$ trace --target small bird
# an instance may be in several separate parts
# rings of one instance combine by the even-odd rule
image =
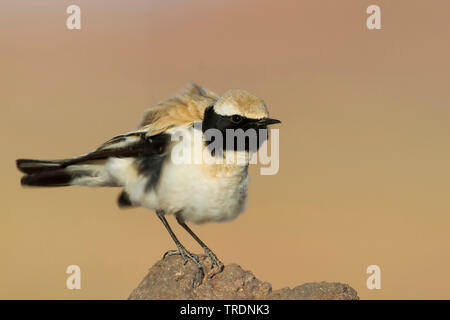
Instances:
[[[187,222],[199,223],[230,220],[239,215],[244,209],[249,178],[248,173],[249,160],[253,151],[247,142],[242,148],[234,146],[228,148],[228,143],[222,152],[215,152],[210,147],[213,141],[204,138],[208,129],[219,130],[227,140],[225,131],[241,129],[245,132],[252,128],[258,132],[257,150],[267,138],[267,129],[268,125],[281,122],[268,117],[268,110],[263,100],[245,90],[230,90],[221,96],[192,82],[181,91],[172,97],[151,107],[146,111],[140,124],[136,130],[115,136],[93,151],[76,157],[60,160],[44,160],[18,159],[16,163],[19,170],[25,174],[20,183],[25,186],[53,187],[70,186],[89,186],[122,187],[118,202],[120,208],[141,206],[154,211],[162,222],[177,246],[177,250],[169,250],[163,255],[181,255],[185,263],[191,259],[203,273],[198,256],[188,251],[179,241],[165,218],[165,214],[174,214],[177,221],[199,244],[211,261],[211,269],[217,267],[221,272],[224,265],[188,226]],[[180,163],[176,162],[171,154],[176,147],[190,147],[191,158],[205,154],[207,159],[220,161],[187,161]],[[221,161],[225,156],[230,154],[245,160],[243,161],[227,162]],[[184,139],[174,139],[181,134]]]

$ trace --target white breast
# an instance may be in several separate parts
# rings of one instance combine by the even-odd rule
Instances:
[[[213,221],[220,221],[232,219],[244,210],[246,197],[247,186],[249,179],[247,172],[248,165],[224,164],[209,164],[205,163],[195,164],[180,164],[168,159],[162,170],[159,182],[155,189],[142,193],[141,205],[147,208],[163,210],[166,214],[179,213],[187,221],[198,223]],[[204,147],[201,136],[192,128],[187,128],[187,136],[192,144],[192,160],[204,151]]]

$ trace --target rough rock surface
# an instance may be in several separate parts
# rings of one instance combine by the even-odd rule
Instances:
[[[271,285],[258,279],[249,271],[244,270],[237,264],[226,265],[223,272],[215,274],[209,271],[209,259],[204,256],[199,257],[207,273],[204,277],[191,261],[184,265],[181,256],[170,256],[159,261],[150,269],[148,273],[138,286],[130,295],[128,299],[137,300],[160,299],[238,299],[242,300],[259,299],[283,299],[306,300],[312,299],[321,300],[325,299],[340,300],[355,300],[359,299],[356,291],[346,284],[321,282],[317,283],[307,283],[291,289],[285,288],[273,291]]]

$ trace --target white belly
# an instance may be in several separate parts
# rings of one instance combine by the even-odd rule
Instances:
[[[179,212],[185,220],[196,223],[200,223],[210,221],[220,221],[232,219],[244,210],[248,180],[247,172],[247,168],[240,168],[227,173],[214,176],[201,165],[176,165],[169,163],[163,170],[160,182],[158,186],[154,191],[154,195],[147,195],[142,204],[147,207],[154,205],[157,201],[158,208],[169,214]],[[146,202],[150,199],[150,203]]]

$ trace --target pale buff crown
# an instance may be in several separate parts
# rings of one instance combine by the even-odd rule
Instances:
[[[218,99],[214,106],[215,112],[221,115],[229,116],[237,114],[241,116],[253,119],[260,119],[268,117],[268,110],[263,100],[260,98],[244,90],[233,89],[228,91]]]

